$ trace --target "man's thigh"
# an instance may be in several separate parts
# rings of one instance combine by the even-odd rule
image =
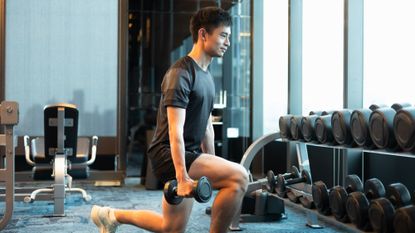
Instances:
[[[188,172],[190,177],[193,179],[198,179],[203,176],[206,176],[212,184],[213,188],[218,189],[228,186],[230,182],[238,182],[242,176],[246,176],[247,172],[245,168],[239,164],[222,158],[214,155],[206,154],[201,154],[192,164]]]

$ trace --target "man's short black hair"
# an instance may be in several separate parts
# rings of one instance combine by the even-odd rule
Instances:
[[[190,31],[192,35],[193,43],[196,43],[198,39],[198,32],[200,28],[204,28],[209,34],[216,28],[222,26],[232,26],[232,18],[228,12],[220,8],[216,7],[205,7],[196,12],[192,17],[190,23]]]

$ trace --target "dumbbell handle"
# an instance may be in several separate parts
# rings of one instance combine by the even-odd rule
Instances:
[[[282,176],[286,179],[292,178],[296,176],[297,175],[291,172],[289,173],[283,173]]]
[[[305,182],[307,181],[306,177],[301,177],[292,179],[289,180],[285,180],[285,185],[290,185],[300,183]]]
[[[174,188],[173,186],[172,191],[175,196],[178,196],[177,192],[178,188],[177,186],[175,187]],[[194,185],[191,192],[190,191],[190,196],[193,197],[194,196],[195,188],[197,186]]]

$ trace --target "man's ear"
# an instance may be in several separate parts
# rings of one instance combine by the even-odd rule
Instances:
[[[205,41],[206,40],[206,36],[207,32],[205,29],[206,28],[200,28],[198,32],[199,32],[199,37],[203,40],[201,41]]]

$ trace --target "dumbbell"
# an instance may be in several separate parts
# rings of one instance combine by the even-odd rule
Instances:
[[[279,119],[279,125],[280,135],[282,139],[291,139],[290,121],[290,120],[293,115],[288,115],[284,116],[281,116]]]
[[[312,186],[312,194],[314,203],[318,211],[324,215],[329,215],[332,213],[335,215],[336,219],[342,219],[345,215],[347,216],[345,209],[345,203],[347,198],[347,194],[354,191],[363,191],[363,183],[357,175],[348,175],[345,179],[345,186],[335,186],[328,190],[327,187],[323,181],[319,181],[315,182]]]
[[[377,178],[373,178],[366,181],[364,186],[364,193],[360,192],[353,192],[348,195],[346,203],[346,210],[349,218],[352,223],[356,225],[356,227],[362,230],[367,231],[372,229],[369,219],[368,214],[369,205],[369,201],[385,196],[385,188],[381,181]]]
[[[395,232],[404,233],[411,233],[415,232],[415,206],[413,205],[409,205],[411,206],[406,206],[398,209],[395,214],[393,222]]]
[[[202,176],[199,180],[195,181],[192,192],[192,196],[194,197],[196,201],[201,203],[205,203],[209,201],[212,195],[212,188],[210,183],[206,176]],[[181,203],[183,199],[183,197],[177,195],[177,180],[172,180],[165,183],[163,191],[164,191],[164,196],[167,202],[172,205],[177,205]]]
[[[301,129],[301,122],[302,116],[300,115],[295,115],[297,116],[292,116],[290,120],[290,128],[291,136],[293,140],[302,140],[303,138],[302,132]]]
[[[351,134],[353,138],[355,143],[359,146],[371,149],[371,148],[374,147],[371,137],[370,139],[369,126],[368,126],[370,114],[375,110],[382,107],[386,107],[386,105],[380,105],[372,104],[368,108],[356,110],[353,111],[350,117],[350,120]]]
[[[406,187],[401,183],[393,183],[388,186],[386,190],[386,197],[382,197],[371,201],[368,212],[370,221],[374,231],[377,232],[394,232],[393,222],[395,214],[395,210],[400,208],[411,204],[411,197],[410,193]]]
[[[316,135],[315,132],[315,121],[317,118],[318,117],[322,115],[320,114],[321,115],[313,114],[315,115],[304,116],[301,120],[301,129],[304,140],[308,142],[313,141],[317,141]]]
[[[351,145],[353,141],[354,142],[351,134],[350,125],[350,117],[352,113],[352,110],[347,109],[343,109],[345,110],[335,111],[332,115],[331,121],[333,136],[336,142],[340,145]]]
[[[389,108],[380,108],[373,111],[370,116],[369,121],[369,128],[370,136],[375,146],[380,149],[386,149],[390,151],[396,151],[399,147],[396,140],[394,132],[394,119],[396,112],[402,109],[411,105],[406,103],[404,104],[395,103]]]
[[[403,151],[415,151],[415,139],[414,135],[415,129],[415,107],[410,107],[399,110],[394,117],[393,124],[393,129],[396,141],[400,147]]]
[[[282,197],[286,197],[287,193],[286,187],[289,185],[291,185],[301,183],[306,183],[311,184],[311,177],[310,173],[306,170],[302,170],[301,172],[301,176],[300,177],[286,180],[285,177],[281,174],[277,175],[276,185],[275,189],[278,196]]]
[[[276,189],[277,180],[276,182],[277,176],[275,176],[272,170],[269,170],[267,173],[267,183],[266,188],[269,192],[274,193],[276,192],[275,187]],[[300,173],[297,167],[296,166],[292,166],[291,168],[291,172],[282,174],[282,175],[285,179],[298,178],[300,177]]]
[[[334,141],[332,129],[331,120],[332,115],[331,113],[326,115],[318,117],[315,121],[315,131],[316,137],[319,143],[328,144],[332,144]]]
[[[349,218],[346,211],[346,204],[347,198],[349,193],[356,192],[363,192],[363,183],[360,178],[356,175],[348,175],[345,179],[344,187],[338,186],[333,187],[329,194],[329,201],[330,209],[332,213],[337,220],[341,222],[350,222]]]

